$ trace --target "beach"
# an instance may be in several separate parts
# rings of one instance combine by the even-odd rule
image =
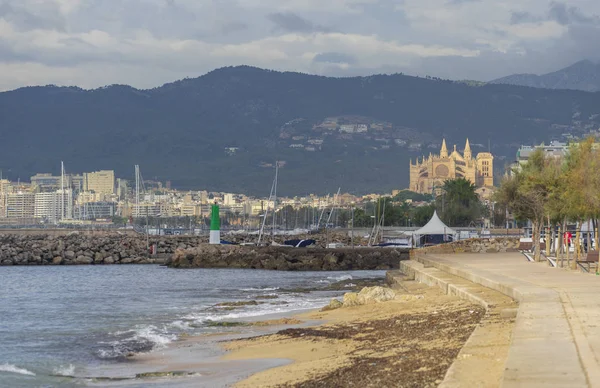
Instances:
[[[324,320],[325,324],[316,327],[282,330],[276,334],[241,340],[230,341],[222,345],[228,352],[224,358],[228,360],[268,359],[290,359],[292,363],[257,373],[237,383],[235,387],[275,387],[279,386],[300,387],[334,386],[341,387],[414,387],[437,386],[443,379],[446,372],[485,313],[482,307],[443,294],[440,290],[410,283],[408,292],[401,293],[395,300],[379,303],[338,309],[325,312],[314,312],[298,315],[297,319]]]
[[[2,338],[5,344],[0,352],[0,382],[7,386],[30,386],[34,384],[127,387],[167,386],[172,387],[222,387],[401,386],[410,387],[436,386],[440,383],[475,328],[479,331],[490,315],[482,307],[445,294],[437,288],[405,280],[395,282],[393,300],[321,311],[334,298],[342,301],[344,292],[385,287],[384,271],[322,272],[279,272],[275,278],[269,271],[221,270],[198,270],[182,271],[138,266],[121,268],[88,266],[63,269],[55,267],[36,267],[29,283],[14,282],[7,285],[19,296],[20,309],[5,310],[5,314],[13,314],[16,322],[28,319],[33,323],[39,312],[55,318],[33,334],[14,325]],[[483,381],[500,376],[506,354],[494,354],[487,357],[497,361],[492,368],[476,368]],[[30,296],[46,284],[49,276],[61,281],[39,300]],[[83,300],[79,291],[92,283],[99,291]],[[484,333],[484,339],[497,332],[507,338],[506,323],[498,322],[504,331],[493,330]],[[63,306],[62,315],[48,315],[58,306]],[[30,345],[40,349],[36,354],[27,353]],[[126,291],[118,286],[125,283],[129,285]],[[106,304],[107,298],[120,303]],[[73,295],[66,304],[64,295]]]
[[[444,294],[441,290],[407,280],[396,291],[395,300],[326,311],[317,310],[263,320],[249,324],[256,330],[252,335],[245,333],[191,337],[178,342],[166,353],[141,355],[138,359],[142,365],[159,367],[164,371],[182,370],[198,372],[198,376],[177,381],[168,379],[168,386],[245,387],[433,387],[439,385],[476,327],[490,324],[488,314],[481,306]],[[473,373],[484,386],[497,386],[507,349],[492,349],[486,356],[499,360],[493,368],[485,367]],[[501,323],[503,330],[490,326],[492,332],[505,333],[510,322]],[[212,358],[206,358],[206,349],[212,349]]]

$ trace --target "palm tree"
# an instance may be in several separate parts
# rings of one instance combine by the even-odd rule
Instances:
[[[459,178],[451,180],[446,180],[442,187],[443,191],[436,201],[437,205],[437,209],[440,214],[442,220],[451,226],[467,226],[481,217],[483,211],[483,207],[476,192],[476,186],[470,181],[464,178]]]

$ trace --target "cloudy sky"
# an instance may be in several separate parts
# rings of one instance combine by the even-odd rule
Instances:
[[[121,82],[145,89],[185,77],[195,77],[222,66],[246,64],[267,68],[340,76],[399,72],[456,79],[489,80],[518,72],[543,73],[555,70],[582,59],[600,59],[600,0],[573,0],[566,2],[538,0],[27,0],[0,0],[0,91],[22,86],[43,84],[74,85],[90,88]]]

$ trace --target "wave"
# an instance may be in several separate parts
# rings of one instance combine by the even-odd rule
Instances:
[[[242,291],[275,291],[281,289],[278,287],[267,287],[265,288],[245,288],[239,289]]]
[[[156,326],[150,325],[145,326],[141,326],[131,330],[114,332],[109,335],[117,338],[115,340],[106,342],[100,342],[100,348],[95,352],[99,358],[109,360],[121,360],[132,354],[148,352],[160,348],[164,347],[178,338],[175,334],[170,334],[165,330],[159,330]]]
[[[62,365],[54,369],[54,375],[59,376],[69,377],[73,377],[75,374],[75,366],[72,364],[67,365],[69,366],[64,366]]]
[[[295,311],[302,310],[314,309],[322,307],[329,303],[330,297],[307,298],[304,296],[299,297],[286,298],[287,304],[281,305],[275,305],[268,303],[262,304],[258,306],[250,306],[244,310],[220,314],[201,312],[195,313],[191,313],[181,318],[185,321],[192,321],[197,324],[205,324],[209,322],[230,321],[242,320],[246,319],[275,314],[282,314]]]
[[[35,373],[23,368],[20,368],[16,366],[11,364],[6,363],[1,365],[0,366],[0,372],[5,372],[19,374],[31,376],[35,376],[36,374]]]
[[[336,281],[351,280],[353,279],[352,275],[341,275],[341,276],[334,277],[336,276],[327,277],[327,279]]]

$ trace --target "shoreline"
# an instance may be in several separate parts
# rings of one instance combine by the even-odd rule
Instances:
[[[348,386],[354,384],[361,387],[408,386],[438,386],[460,351],[485,314],[485,310],[479,306],[444,294],[438,289],[407,283],[408,292],[401,293],[392,301],[301,314],[303,318],[324,319],[326,323],[305,329],[284,330],[272,335],[227,342],[222,345],[227,352],[224,360],[291,359],[291,363],[259,372],[237,382],[234,386],[239,388],[260,386],[264,387],[287,386],[293,387]]]
[[[398,294],[394,300],[327,311],[313,309],[254,317],[240,321],[253,323],[282,318],[298,319],[301,324],[244,326],[244,332],[234,331],[182,338],[161,351],[136,355],[126,364],[130,374],[132,370],[158,372],[153,379],[143,381],[144,385],[163,384],[180,387],[209,386],[213,387],[344,386],[353,381],[366,386],[438,386],[472,333],[486,313],[482,307],[443,293],[438,289],[406,281],[404,291],[396,289]],[[191,374],[184,378],[160,378],[159,373],[182,371]],[[404,381],[395,372],[399,367],[403,371]],[[363,375],[370,379],[362,381]]]

